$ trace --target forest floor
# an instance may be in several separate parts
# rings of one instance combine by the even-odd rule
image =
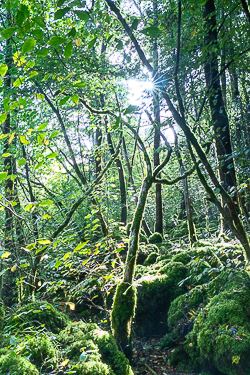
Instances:
[[[193,373],[179,372],[175,369],[168,366],[168,361],[167,352],[165,349],[161,349],[160,344],[160,338],[158,337],[156,338],[137,338],[133,340],[133,348],[134,346],[133,357],[134,363],[133,368],[134,374],[139,375],[196,375]]]

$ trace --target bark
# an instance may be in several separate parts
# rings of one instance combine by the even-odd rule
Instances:
[[[205,5],[203,15],[207,32],[205,36],[204,42],[207,47],[207,52],[205,66],[205,75],[207,88],[209,91],[209,104],[213,123],[213,127],[215,135],[215,140],[216,150],[219,162],[219,171],[221,183],[225,190],[229,192],[232,188],[236,187],[236,174],[232,158],[231,160],[232,153],[231,140],[230,135],[229,122],[222,95],[222,91],[219,77],[218,60],[217,49],[218,51],[216,17],[214,0],[208,0]],[[227,203],[223,201],[224,204]]]
[[[118,172],[119,179],[120,195],[121,211],[120,222],[124,225],[126,225],[127,221],[127,196],[126,189],[125,174],[122,163],[119,157],[116,160],[116,164]],[[105,115],[104,119],[108,145],[111,156],[115,155],[114,154],[114,149],[111,134],[108,130],[108,128],[107,119]],[[101,95],[101,104],[103,108],[105,103],[104,101],[104,97],[105,96]]]
[[[136,204],[138,201],[138,199],[137,190],[134,182],[132,169],[130,163],[126,146],[125,138],[123,136],[123,142],[124,156],[126,161],[127,169],[128,167],[129,181],[133,188],[136,199]],[[143,219],[142,222],[142,226],[145,232],[148,237],[152,234],[145,219]]]
[[[160,156],[159,152],[161,135],[160,137],[160,127],[161,123],[160,116],[160,97],[157,91],[154,91],[153,94],[154,120],[154,168],[158,167],[160,164]],[[163,216],[162,193],[162,189],[161,184],[156,184],[155,189],[155,208],[156,216],[155,227],[155,231],[163,235]],[[153,70],[154,68],[153,76],[156,76],[158,72],[158,44],[156,39],[153,43]],[[153,0],[153,10],[154,26],[158,27],[158,7],[157,0]],[[159,179],[161,177],[159,173]]]

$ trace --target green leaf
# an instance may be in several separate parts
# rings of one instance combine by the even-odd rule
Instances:
[[[39,244],[46,245],[51,243],[51,241],[49,240],[39,240],[37,241]]]
[[[42,134],[38,134],[37,138],[38,144],[42,145],[43,143],[44,137],[45,139],[45,135],[41,133]]]
[[[74,38],[76,34],[76,29],[73,27],[67,35],[69,37],[70,37]]]
[[[89,15],[87,11],[80,11],[76,10],[74,11],[80,19],[85,21],[89,19]]]
[[[56,47],[60,45],[65,43],[67,40],[66,38],[58,36],[55,36],[51,37],[51,38],[48,43],[49,44],[53,47]]]
[[[37,71],[34,71],[30,72],[31,73],[27,76],[30,78],[31,78],[38,75],[38,72]]]
[[[58,104],[60,106],[64,105],[70,98],[70,96],[66,96],[66,97],[60,100]]]
[[[14,81],[13,86],[14,87],[18,87],[22,84],[25,79],[25,77],[20,77]]]
[[[56,131],[52,132],[52,134],[50,136],[50,138],[52,138],[56,137],[59,133],[58,131]]]
[[[0,181],[5,180],[7,178],[8,172],[0,172]]]
[[[151,37],[154,38],[159,36],[161,32],[161,29],[160,31],[157,27],[153,26],[150,26],[152,27],[148,27],[142,30],[141,32],[146,35]]]
[[[92,49],[94,46],[96,42],[97,38],[94,38],[94,39],[90,41],[88,45],[88,49]]]
[[[47,123],[43,123],[38,127],[37,131],[39,131],[43,130],[47,127]]]
[[[26,159],[24,158],[20,158],[22,159],[18,160],[18,166],[22,166],[26,164]]]
[[[57,156],[58,155],[57,152],[52,152],[54,153],[51,153],[45,157],[49,158],[53,158]]]
[[[5,64],[1,64],[0,67],[0,75],[4,77],[6,73],[8,70],[8,66]]]
[[[24,43],[22,47],[22,52],[23,54],[27,54],[29,52],[33,50],[36,44],[36,40],[32,38],[27,38]]]
[[[57,10],[54,15],[54,18],[55,20],[63,18],[66,13],[72,8],[68,7],[65,7],[65,8]]]
[[[15,336],[11,336],[10,339],[10,344],[12,345],[16,345],[19,341]]]
[[[43,31],[40,29],[36,29],[32,31],[33,36],[37,39],[42,39],[44,35]]]
[[[58,0],[57,5],[58,7],[62,6],[65,2],[67,0]]]
[[[4,113],[0,115],[0,124],[1,124],[5,121],[7,117],[7,113]]]
[[[29,211],[33,206],[34,205],[30,203],[30,204],[27,205],[24,209],[25,211]]]
[[[65,58],[70,58],[72,56],[73,50],[73,45],[71,41],[66,45],[64,53]]]
[[[130,28],[132,29],[130,30],[136,30],[138,26],[139,22],[139,20],[138,19],[134,19]]]
[[[79,361],[85,361],[87,357],[87,354],[84,352],[82,352],[80,356]]]
[[[74,85],[74,87],[83,88],[87,85],[86,84],[85,82],[76,82],[72,85]]]
[[[44,19],[42,16],[37,16],[39,17],[34,18],[34,22],[39,26],[43,28],[45,28],[45,24]]]
[[[116,47],[118,50],[122,50],[123,49],[123,45],[122,41],[119,41],[116,46]]]
[[[87,246],[85,245],[89,242],[87,241],[82,243],[81,243],[77,245],[77,247],[73,250],[76,251],[77,251],[81,249],[85,246]]]
[[[0,30],[0,35],[1,33],[2,38],[6,40],[6,39],[10,39],[13,35],[15,33],[16,29],[15,27],[11,27],[4,29],[4,28]]]
[[[63,262],[59,260],[58,259],[55,263],[54,267],[57,268],[63,263]]]
[[[130,114],[138,110],[138,106],[130,105],[124,110],[124,115]]]
[[[112,130],[116,130],[119,126],[121,119],[119,116],[116,120],[115,124],[112,128],[114,129]]]
[[[20,140],[22,144],[26,145],[30,143],[28,142],[30,141],[26,140],[26,136],[24,135],[19,135]]]
[[[17,11],[16,20],[16,24],[20,27],[21,27],[25,19],[25,15],[23,11],[19,10]]]
[[[72,95],[71,99],[73,103],[78,104],[79,100],[79,96],[77,94],[73,96]]]
[[[48,206],[53,204],[53,201],[51,200],[46,200],[48,201],[44,201],[40,203],[39,202],[39,206],[43,207]]]
[[[37,56],[42,57],[46,57],[48,55],[49,51],[48,49],[44,48],[38,51],[37,52]]]
[[[42,161],[38,163],[35,167],[35,169],[37,169],[41,167],[44,163],[44,161]]]
[[[7,157],[11,156],[11,153],[6,153],[2,154],[2,157]]]
[[[35,95],[37,99],[42,100],[44,100],[44,94],[36,93]]]

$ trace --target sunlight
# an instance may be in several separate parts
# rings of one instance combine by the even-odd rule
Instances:
[[[170,128],[166,128],[164,129],[165,128],[161,129],[161,131],[167,139],[167,140],[171,146],[172,145],[175,143],[175,135],[172,129]]]
[[[148,92],[153,91],[154,89],[154,84],[152,81],[146,80],[145,81],[141,80],[134,79],[130,79],[125,82],[126,86],[127,84],[128,92],[128,97],[129,103],[134,105],[138,105],[142,104],[143,98],[144,100],[147,96]]]

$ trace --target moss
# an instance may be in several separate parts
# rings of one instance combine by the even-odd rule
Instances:
[[[156,232],[152,234],[149,238],[149,243],[152,244],[161,244],[163,240],[162,235],[160,233]]]
[[[191,284],[202,284],[207,282],[210,281],[210,276],[212,277],[213,275],[211,271],[211,267],[209,263],[205,260],[204,259],[200,259],[198,260],[194,260],[190,261],[187,265],[188,269],[187,277],[189,277],[188,283]]]
[[[117,287],[114,298],[111,314],[112,330],[117,342],[123,349],[127,348],[127,352],[126,355],[129,356],[132,354],[132,350],[130,341],[132,320],[134,316],[135,312],[136,304],[136,291],[135,287],[125,282],[121,282]]]
[[[94,373],[100,374],[129,375],[134,375],[128,361],[123,353],[119,351],[118,347],[112,335],[108,332],[102,330],[95,324],[79,322],[70,324],[67,328],[58,335],[58,339],[65,354],[64,355],[71,360],[78,362],[80,358],[81,352],[86,353],[86,358],[84,363],[78,364],[76,365],[77,371],[82,371],[78,374],[93,374],[89,372],[92,367],[93,360],[98,366],[93,368]]]
[[[93,361],[84,362],[80,362],[75,365],[73,369],[74,371],[76,370],[77,371],[77,375],[114,375],[114,372],[111,370],[110,369],[108,365],[101,363],[99,363],[93,360]]]
[[[58,333],[62,329],[66,327],[70,320],[66,315],[60,312],[54,307],[50,304],[45,301],[37,301],[28,304],[22,307],[15,312],[15,314],[8,323],[8,325],[12,325],[16,327],[21,326],[25,324],[31,324],[35,326],[40,326],[41,324],[45,325],[47,329],[54,333]]]
[[[144,266],[148,266],[154,264],[156,262],[158,255],[158,253],[152,252],[154,253],[150,253],[147,257],[143,264]]]
[[[147,236],[142,233],[140,233],[139,238],[139,242],[142,243],[148,244],[148,240]]]
[[[185,265],[192,259],[190,254],[188,252],[184,251],[183,252],[177,253],[177,254],[173,256],[172,261],[175,262],[181,262]]]
[[[17,355],[13,352],[9,352],[8,354],[1,357],[0,360],[0,375],[9,375],[7,374],[16,375],[38,375],[39,373],[37,369],[31,362],[24,358],[19,355]]]
[[[2,302],[0,300],[0,332],[2,329],[4,324],[5,312],[4,306]]]
[[[201,363],[202,357],[215,365],[218,370],[227,375],[249,375],[250,360],[249,356],[250,346],[250,324],[249,320],[250,300],[250,284],[249,279],[245,272],[239,272],[233,277],[228,278],[224,286],[225,290],[214,296],[195,320],[194,326],[192,331],[188,336],[185,345],[185,350],[195,362],[199,358]]]
[[[28,357],[31,362],[35,365],[40,367],[45,365],[47,363],[54,367],[56,365],[57,361],[58,354],[51,341],[48,337],[43,335],[44,336],[37,336],[26,341],[20,346],[19,353],[23,356]]]
[[[140,280],[140,286],[138,286],[138,303],[135,320],[135,329],[138,334],[142,335],[157,334],[161,334],[166,332],[167,324],[167,311],[172,300],[185,291],[184,286],[178,286],[179,282],[185,277],[186,270],[184,265],[181,263],[174,263],[170,262],[164,270],[165,274],[157,276],[150,275],[142,277]]]
[[[101,355],[103,361],[111,367],[113,371],[116,375],[132,375],[133,373],[129,364],[128,360],[123,353],[119,350],[114,338],[109,332],[104,331],[100,330],[95,330],[89,333],[87,337],[91,337],[94,342],[97,346]]]
[[[192,328],[193,324],[192,323],[192,318],[194,315],[196,310],[200,307],[204,307],[204,301],[206,298],[206,294],[204,286],[198,286],[190,291],[190,292],[177,297],[171,304],[168,313],[168,324],[177,334],[177,330],[180,335],[188,333]]]

